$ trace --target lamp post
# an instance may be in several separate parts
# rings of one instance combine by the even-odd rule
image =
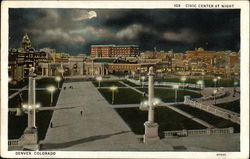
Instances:
[[[202,89],[203,81],[202,80],[198,80],[197,83],[197,84],[200,88],[201,89]]]
[[[110,87],[110,89],[112,92],[112,104],[114,104],[114,97],[115,99],[114,92],[119,88],[115,86],[111,86],[113,87]]]
[[[217,78],[215,78],[213,79],[215,90],[216,88]]]
[[[215,89],[214,91],[213,89],[214,100],[214,104],[216,104],[216,99],[217,89]]]
[[[135,72],[133,70],[132,74],[134,80],[135,77]]]
[[[95,79],[98,81],[98,88],[100,88],[100,85],[102,78],[103,77],[99,76]]]
[[[144,85],[145,76],[143,76],[141,77],[142,81],[142,87],[143,89]]]
[[[179,85],[174,85],[173,87],[175,90],[175,104],[177,101],[177,91],[179,87]]]
[[[92,70],[91,75],[92,73],[92,78],[94,78],[94,59],[92,59]]]
[[[34,73],[35,69],[36,68],[32,67],[29,70],[29,75],[28,94],[28,105],[26,106],[24,105],[23,107],[26,111],[28,115],[28,127],[26,128],[22,137],[23,148],[33,150],[38,150],[39,148],[38,140],[38,136],[36,124],[36,108],[39,107],[35,104],[36,102],[35,84],[35,80],[36,74]]]
[[[183,84],[183,90],[185,86],[184,86],[186,79],[186,77],[181,77],[181,80]]]
[[[53,102],[53,94],[55,90],[56,90],[54,86],[51,86],[46,89],[51,93],[51,101],[50,105],[52,106]]]
[[[61,68],[60,66],[59,72],[61,73],[61,77],[64,78],[64,70],[62,62],[61,64]]]
[[[220,76],[217,77],[218,81],[218,86],[219,88],[221,77]]]
[[[59,84],[60,86],[61,76],[60,78],[59,76],[54,79],[56,80],[58,85],[57,86],[58,90],[60,88]]]
[[[236,81],[235,80],[234,84],[233,97],[235,97],[236,89],[236,85],[237,87],[239,83]]]
[[[153,68],[152,65],[149,69],[148,78],[148,104],[147,102],[148,109],[148,122],[147,120],[144,124],[145,128],[145,132],[143,142],[145,143],[154,142],[158,140],[159,140],[158,131],[159,124],[158,126],[158,124],[154,122],[154,107],[159,104],[159,100],[155,100],[154,95],[154,78],[153,80],[154,74]]]

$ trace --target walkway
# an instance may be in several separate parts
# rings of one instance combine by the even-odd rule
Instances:
[[[9,100],[13,98],[17,95],[24,90],[27,90],[27,86],[22,87],[24,88],[18,89],[19,90],[8,97]]]
[[[68,89],[61,91],[56,107],[72,107],[81,105],[83,106],[70,109],[61,109],[54,112],[52,118],[53,128],[48,128],[48,130],[45,138],[42,142],[41,150],[76,150],[80,151],[85,150],[174,150],[171,146],[160,141],[154,144],[144,144],[140,142],[138,137],[142,137],[134,134],[116,112],[106,101],[96,89],[91,82],[74,82],[70,83],[65,83],[62,85]],[[83,109],[83,116],[79,113]],[[69,89],[69,86],[73,86],[73,89]]]

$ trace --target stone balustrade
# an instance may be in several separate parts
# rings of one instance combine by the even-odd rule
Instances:
[[[189,130],[183,129],[185,130],[169,131],[164,131],[164,135],[165,137],[178,136],[187,136],[204,135],[210,135],[225,134],[229,134],[234,133],[234,128],[232,127],[228,127],[230,128],[220,128],[204,129]]]
[[[181,88],[183,85],[183,83],[173,82],[156,82],[158,81],[154,82],[154,85],[157,86],[167,86],[172,87],[174,85],[179,85]],[[200,88],[201,86],[197,84],[185,83],[184,82],[184,87],[187,88],[187,87],[190,88]],[[130,79],[132,78],[127,78],[127,81],[131,82],[137,85],[141,85],[142,82],[140,80]],[[144,85],[146,85],[149,83],[145,82],[144,81]],[[204,86],[201,87],[204,88]]]
[[[22,146],[21,141],[20,139],[10,139],[12,140],[8,140],[8,145],[9,147],[18,146]]]
[[[184,104],[187,104],[191,106],[205,111],[212,114],[223,118],[231,121],[235,123],[240,124],[240,115],[241,114],[237,113],[221,108],[217,107],[213,105],[206,105],[201,103],[197,101],[193,101],[189,96],[185,96],[184,99]]]

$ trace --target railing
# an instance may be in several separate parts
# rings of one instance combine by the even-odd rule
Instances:
[[[178,85],[182,87],[183,87],[183,84],[185,88],[204,88],[204,86],[201,86],[197,84],[186,83],[182,84],[184,83],[174,82],[159,82],[155,81],[154,84],[156,86],[168,86],[172,87],[174,85]],[[148,85],[148,82],[141,82],[143,81],[133,79],[127,78],[127,80],[137,85],[142,85],[140,84],[144,83],[144,85]]]
[[[221,108],[211,105],[207,105],[197,102],[199,101],[194,101],[190,99],[190,97],[185,96],[184,99],[184,104],[187,104],[191,106],[205,111],[212,114],[223,118],[231,121],[235,123],[240,124],[240,114]]]
[[[205,129],[188,130],[183,129],[185,130],[169,131],[164,131],[164,135],[165,137],[178,136],[182,137],[183,136],[187,136],[204,135],[208,135],[225,134],[230,134],[234,133],[234,128],[232,127],[228,127],[230,128],[221,128]]]
[[[12,140],[8,140],[8,146],[20,146],[20,140],[18,139],[10,139]]]

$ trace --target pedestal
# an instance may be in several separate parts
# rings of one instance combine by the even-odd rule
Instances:
[[[24,132],[24,133],[21,140],[23,147],[23,149],[32,150],[39,150],[38,137],[38,133],[36,128],[29,129],[27,128]]]
[[[158,141],[160,139],[158,135],[158,127],[159,127],[157,123],[149,123],[148,121],[144,123],[145,129],[145,133],[143,141],[145,143],[149,143]]]

